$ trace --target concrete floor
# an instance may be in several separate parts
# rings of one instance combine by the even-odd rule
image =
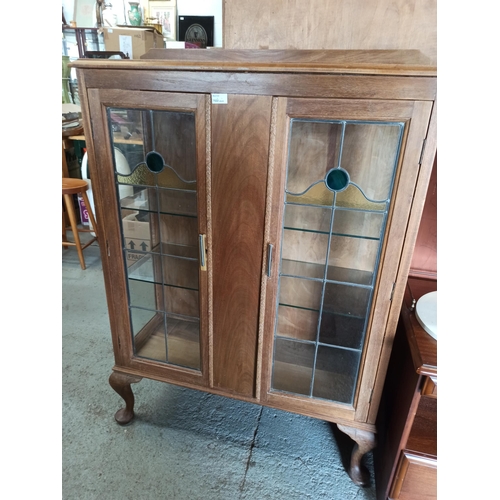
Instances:
[[[113,356],[99,247],[95,244],[84,250],[87,270],[81,270],[75,248],[62,251],[62,306],[63,426],[62,433],[63,455],[62,477],[63,499],[136,500],[148,499],[211,500],[291,500],[296,499],[375,500],[372,453],[366,456],[366,465],[371,473],[372,484],[365,488],[356,487],[346,474],[344,466],[354,443],[335,427],[326,422],[145,379],[133,385],[136,417],[129,426],[122,427],[114,422],[114,413],[122,406],[122,399],[109,387],[108,380],[113,364]]]

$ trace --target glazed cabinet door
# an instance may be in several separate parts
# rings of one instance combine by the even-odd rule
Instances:
[[[105,238],[107,255],[104,261],[116,361],[118,367],[162,378],[203,385],[208,381],[207,332],[208,328],[206,232],[206,142],[205,119],[206,99],[204,95],[90,89],[90,111],[96,168],[92,178]]]
[[[262,392],[273,405],[326,418],[365,421],[367,414],[381,349],[391,308],[391,295],[396,279],[405,232],[419,167],[419,160],[432,105],[424,102],[304,99],[279,99],[272,192],[275,202],[269,222],[268,276],[265,283],[266,297]]]

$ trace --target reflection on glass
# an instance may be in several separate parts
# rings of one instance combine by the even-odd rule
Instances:
[[[321,324],[319,334],[319,342],[323,344],[333,345],[361,350],[366,318],[360,317],[323,310],[321,318]]]
[[[341,314],[358,318],[366,318],[369,301],[371,297],[371,287],[364,287],[347,284],[343,284],[326,282],[325,286],[323,308],[324,312],[330,312],[336,314]]]
[[[301,229],[305,231],[309,231],[328,234],[330,229],[332,210],[331,208],[326,208],[310,206],[287,204],[285,208],[285,220],[284,225],[285,229]]]
[[[199,329],[199,321],[192,319],[167,317],[167,342],[168,362],[174,364],[190,368],[200,369]]]
[[[361,187],[369,199],[376,200],[384,200],[389,198],[401,139],[402,125],[395,123],[390,124],[378,123],[347,122],[344,139],[341,166],[348,171],[352,182]]]
[[[315,266],[309,266],[309,270],[303,269],[301,276],[308,277],[323,277],[327,259],[328,239],[328,235],[311,232],[285,229],[283,234],[282,253],[282,258],[289,261],[298,262],[305,262]]]
[[[126,251],[125,253],[127,262],[134,262],[129,267],[127,272],[129,279],[144,281],[161,284],[162,283],[161,276],[158,272],[161,268],[161,257],[159,254],[155,254],[136,252]]]
[[[330,250],[328,262],[328,279],[342,281],[346,281],[364,284],[370,284],[371,280],[376,264],[379,248],[379,242],[375,240],[332,235],[330,243]]]
[[[314,360],[315,348],[313,344],[301,343],[278,338],[275,345],[275,354],[273,378],[272,385],[274,389],[305,395],[309,395],[312,379]]]
[[[360,355],[359,351],[333,348],[319,345],[318,349],[315,370],[313,396],[319,398],[326,399],[348,404],[352,404]]]
[[[199,308],[198,290],[182,288],[171,286],[166,286],[163,288],[165,301],[165,311],[171,314],[194,317],[197,317]]]
[[[280,283],[279,304],[319,311],[322,297],[322,283],[317,281],[283,276]]]
[[[198,290],[198,260],[174,257],[170,256],[163,256],[162,260],[163,268],[163,283],[166,285],[176,286],[193,290]]]
[[[198,248],[196,134],[194,113],[137,109],[108,108],[109,128],[114,151],[115,171],[123,233],[123,250],[126,263],[130,313],[135,354],[140,357],[197,370],[201,370],[200,351],[199,273],[199,252]]]
[[[291,119],[290,138],[284,201],[283,234],[280,258],[272,389],[285,391],[352,405],[356,387],[359,365],[371,309],[372,294],[375,284],[404,126],[400,123],[328,120]]]
[[[313,310],[303,309],[291,306],[281,305],[278,306],[278,314],[276,335],[282,337],[294,338],[304,340],[314,341],[316,337],[318,325],[319,314],[319,310]]]
[[[343,123],[331,121],[292,120],[289,156],[287,172],[287,192],[301,193],[318,180],[323,179],[331,169],[339,166]]]
[[[334,234],[355,237],[380,240],[381,235],[382,225],[384,218],[384,214],[371,212],[336,209],[332,232]]]
[[[153,310],[146,310],[138,308],[131,307],[131,314],[132,318],[133,330],[137,335],[141,330],[157,316],[157,312]]]
[[[186,216],[197,217],[197,210],[196,191],[190,191],[170,189],[158,189],[158,196],[159,212],[167,214],[181,214]]]
[[[154,284],[148,281],[136,280],[129,278],[128,282],[130,306],[134,306],[149,309],[155,309],[156,305],[156,288]]]

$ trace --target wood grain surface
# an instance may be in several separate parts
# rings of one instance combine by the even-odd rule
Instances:
[[[224,0],[223,46],[228,49],[418,49],[433,60],[437,60],[437,0],[339,0],[334,2],[327,0],[282,0],[278,2],[270,2],[266,0],[256,0],[248,2]]]
[[[151,49],[139,60],[80,59],[71,64],[71,67],[82,68],[102,68],[116,69],[125,68],[133,70],[193,70],[198,71],[267,72],[279,73],[376,74],[427,76],[436,76],[436,65],[418,50],[251,50],[217,49],[205,51],[187,51],[183,49]]]
[[[248,96],[244,95],[235,96],[229,95],[227,104],[214,105],[212,109],[212,208],[213,240],[213,274],[214,386],[248,396],[254,395],[257,346],[264,222],[265,211],[270,120],[271,116],[271,97]]]

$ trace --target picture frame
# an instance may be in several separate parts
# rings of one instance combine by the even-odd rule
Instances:
[[[201,48],[213,47],[214,27],[214,16],[184,16],[182,15],[178,17],[178,39],[192,44]]]
[[[175,41],[177,38],[177,10],[176,1],[172,0],[163,0],[159,1],[151,0],[148,3],[147,16],[149,21],[154,23],[151,19],[156,19],[162,28],[162,34],[165,39]]]
[[[94,27],[96,22],[95,15],[95,0],[74,0],[74,6],[73,19],[69,19],[66,17],[68,23],[72,20],[76,22],[76,27]]]

